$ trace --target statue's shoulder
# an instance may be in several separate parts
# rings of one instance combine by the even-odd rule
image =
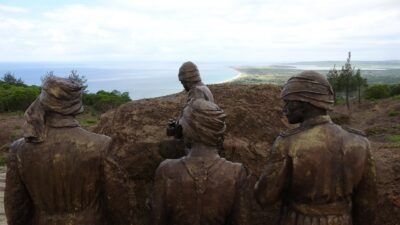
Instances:
[[[295,127],[297,128],[289,129],[284,131],[279,134],[279,137],[284,138],[289,137],[302,132],[308,129],[304,127]]]
[[[210,90],[206,85],[202,84],[203,85],[198,85],[191,88],[188,94],[190,100],[191,99],[196,99],[200,98],[204,99],[208,101],[214,101],[212,94]]]
[[[346,131],[353,134],[359,135],[365,137],[366,137],[365,131],[364,133],[363,131],[347,126],[348,125],[343,125],[340,127]]]
[[[15,141],[11,144],[8,147],[10,152],[15,152],[19,151],[26,142],[24,138],[21,138]]]
[[[243,166],[243,164],[239,162],[236,162],[230,161],[225,158],[221,157],[220,159],[216,161],[213,167],[215,168],[219,168],[219,167],[223,166],[227,168],[228,168],[228,170],[234,171],[238,170],[239,171]]]
[[[179,171],[182,169],[183,165],[183,163],[182,158],[178,159],[166,159],[160,163],[157,169],[157,170],[159,173],[168,174],[174,173],[175,171]]]
[[[72,130],[70,131],[76,133],[76,137],[89,141],[93,141],[101,145],[105,145],[110,144],[111,140],[112,141],[111,137],[107,136],[103,134],[95,133],[87,130],[81,127],[77,127],[77,129],[72,131]]]

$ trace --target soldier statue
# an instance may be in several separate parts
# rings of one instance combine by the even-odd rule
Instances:
[[[377,194],[375,168],[370,149],[370,143],[363,133],[354,129],[340,126],[332,122],[327,113],[333,106],[333,89],[325,77],[315,71],[305,71],[295,76],[290,78],[284,86],[281,95],[285,103],[284,113],[290,124],[300,123],[300,127],[284,132],[276,139],[268,157],[265,168],[255,187],[255,196],[260,205],[269,206],[281,199],[282,207],[278,225],[366,225],[373,224],[374,219]]]
[[[199,71],[196,65],[192,62],[188,61],[188,62],[183,63],[179,70],[179,74],[178,75],[179,79],[188,95],[186,102],[188,102],[193,99],[203,99],[208,101],[215,102],[212,94],[208,87],[202,83]],[[180,139],[182,135],[180,126],[178,122],[179,118],[177,119],[171,119],[168,124],[167,131],[167,136],[174,136],[178,139]]]
[[[183,86],[185,90],[188,94],[185,105],[183,107],[182,111],[186,106],[188,102],[194,99],[203,99],[208,101],[215,102],[212,94],[208,87],[202,83],[199,71],[196,65],[192,62],[188,61],[188,62],[183,63],[179,70],[178,77]],[[175,138],[172,140],[164,140],[160,145],[160,154],[165,158],[178,158],[183,155],[187,154],[188,150],[191,146],[184,146],[182,138],[182,128],[179,122],[181,115],[179,115],[178,118],[170,119],[168,122],[166,132],[168,136],[172,136]]]
[[[82,129],[74,118],[78,114],[83,112],[82,97],[82,86],[67,79],[50,76],[44,80],[40,95],[25,112],[24,138],[19,139],[12,144],[7,166],[5,197],[5,209],[8,225],[116,225],[122,225],[131,224],[131,206],[129,202],[130,192],[126,184],[126,176],[117,163],[109,153],[111,138],[106,136],[92,133]]]
[[[248,189],[248,173],[242,164],[230,162],[218,155],[218,147],[223,141],[223,134],[225,130],[225,113],[213,102],[202,99],[192,99],[185,108],[179,122],[182,126],[184,142],[191,145],[188,155],[178,159],[167,159],[160,164],[156,172],[154,191],[152,201],[152,225],[244,225],[251,224],[248,217],[249,201],[251,200]]]

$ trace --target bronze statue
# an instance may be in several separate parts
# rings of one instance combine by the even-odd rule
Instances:
[[[40,96],[32,103],[25,113],[24,137],[14,142],[11,147],[7,168],[5,195],[5,211],[9,225],[76,225],[131,224],[131,216],[129,200],[130,192],[126,185],[125,173],[120,169],[117,163],[109,153],[111,138],[85,131],[73,117],[83,111],[82,98],[82,87],[77,84],[66,79],[51,76],[45,79]]]
[[[156,172],[154,191],[152,202],[152,225],[198,225],[202,224],[215,225],[242,225],[251,224],[248,217],[249,203],[250,199],[247,180],[248,173],[242,164],[228,161],[218,155],[218,147],[223,141],[223,134],[225,130],[225,114],[215,103],[201,99],[194,99],[189,102],[185,108],[179,122],[182,126],[184,142],[192,145],[188,155],[179,159],[167,159],[160,164]]]
[[[299,127],[282,133],[276,140],[268,157],[265,169],[255,187],[255,196],[260,205],[267,206],[282,200],[282,209],[278,224],[283,225],[325,225],[366,225],[373,224],[374,219],[377,194],[374,162],[372,158],[368,139],[359,131],[349,128],[342,127],[333,123],[327,113],[333,107],[333,90],[325,77],[314,71],[306,71],[289,79],[282,89],[282,97],[285,102],[284,113],[291,124],[301,123]]]
[[[208,101],[215,102],[212,94],[208,87],[202,83],[199,71],[196,65],[192,62],[188,61],[188,62],[183,63],[179,70],[178,77],[184,88],[188,93],[187,102],[193,99],[203,99]],[[179,116],[178,119],[171,119],[168,124],[167,131],[167,136],[174,136],[179,140],[182,136],[182,131],[180,126],[178,122],[179,120]]]

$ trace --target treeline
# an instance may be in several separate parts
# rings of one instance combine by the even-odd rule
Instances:
[[[40,93],[40,87],[35,85],[27,85],[19,78],[17,79],[11,72],[7,72],[0,80],[0,112],[5,112],[22,111],[26,110],[33,101],[37,98]],[[84,89],[83,98],[83,103],[88,106],[99,112],[104,112],[113,108],[115,108],[124,103],[131,101],[128,92],[120,92],[116,90],[109,92],[101,90],[96,93],[88,93],[87,88],[87,79],[83,76],[79,75],[76,70],[72,70],[68,78],[69,79],[82,85]],[[49,76],[54,76],[53,72],[49,72],[42,77],[42,80]]]
[[[369,99],[379,99],[386,98],[397,95],[400,95],[400,84],[377,84],[370,86],[368,84],[368,80],[361,75],[361,70],[356,68],[351,65],[351,52],[349,52],[348,57],[344,66],[342,66],[341,70],[337,70],[335,65],[332,69],[328,71],[327,78],[331,85],[334,91],[334,100],[336,104],[340,98],[341,99],[344,98],[348,109],[350,109],[350,98],[356,97],[360,104],[362,98]]]

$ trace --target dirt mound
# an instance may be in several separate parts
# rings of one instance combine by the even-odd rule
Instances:
[[[126,168],[133,183],[136,197],[135,217],[140,225],[148,225],[150,218],[150,209],[149,200],[151,193],[155,169],[164,158],[176,158],[182,156],[181,146],[166,136],[165,130],[168,119],[178,116],[187,96],[183,93],[151,99],[145,99],[131,102],[103,115],[98,126],[95,131],[112,137],[114,141],[112,148],[113,153],[119,158],[121,164]],[[232,161],[243,162],[253,173],[253,183],[258,178],[264,166],[267,153],[278,134],[289,127],[282,115],[282,103],[278,98],[280,91],[279,87],[271,85],[248,85],[221,84],[209,86],[214,94],[215,102],[227,113],[227,129],[224,146],[220,154]],[[400,224],[399,204],[400,178],[400,150],[381,148],[379,144],[374,144],[374,155],[377,162],[377,168],[380,198],[379,202],[380,210],[378,217],[379,225],[389,225]],[[274,220],[277,216],[279,206],[272,207],[269,211],[261,210],[255,202],[252,206],[254,225],[269,224],[277,224]]]

